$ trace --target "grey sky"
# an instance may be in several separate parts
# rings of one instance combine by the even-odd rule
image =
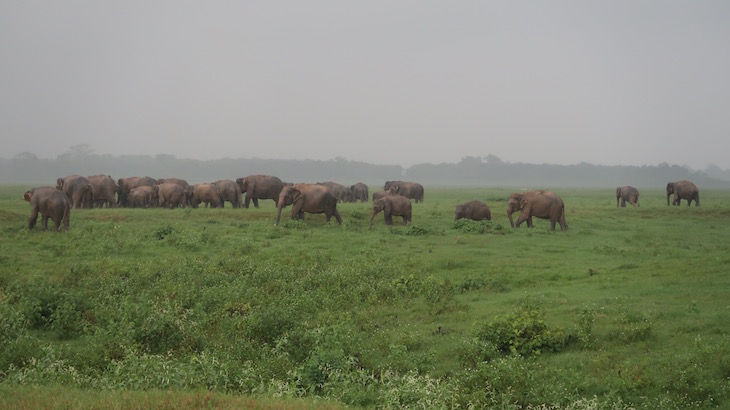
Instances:
[[[656,1],[333,1],[42,1],[8,0],[0,2],[0,157],[9,158],[26,150],[51,159],[78,144],[88,144],[98,154],[171,154],[181,158],[235,158],[330,159],[339,157],[366,162],[408,166],[419,163],[457,162],[464,156],[496,155],[505,161],[554,164],[655,165],[664,162],[701,168],[710,163],[730,169],[730,1]]]

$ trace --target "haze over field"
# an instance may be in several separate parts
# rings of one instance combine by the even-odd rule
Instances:
[[[457,162],[465,156],[495,155],[507,162],[567,164],[652,165],[666,162],[701,169],[711,164],[730,169],[730,75],[730,1],[568,1],[532,2],[519,1],[399,2],[282,1],[248,2],[143,1],[103,2],[82,0],[58,2],[0,2],[0,135],[5,159],[26,151],[51,159],[77,145],[88,144],[96,154],[169,154],[181,158],[209,159],[224,158],[330,159],[338,157],[371,163],[410,166],[421,163]]]

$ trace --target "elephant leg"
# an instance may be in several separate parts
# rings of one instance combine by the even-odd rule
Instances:
[[[252,198],[253,203],[255,208],[259,208],[258,198]]]
[[[334,212],[334,214],[335,218],[339,225],[343,224],[342,223],[342,220],[340,215],[336,208]]]
[[[301,201],[297,201],[297,202],[293,204],[292,209],[291,215],[291,219],[303,219],[302,205]]]
[[[42,231],[46,231],[47,230],[48,220],[49,217],[46,215],[42,215]]]
[[[515,223],[515,227],[518,229],[522,222],[527,221],[528,227],[532,227],[531,217],[529,207],[524,207],[521,212],[520,215]]]

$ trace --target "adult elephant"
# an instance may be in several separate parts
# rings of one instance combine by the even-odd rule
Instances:
[[[487,204],[478,200],[473,200],[456,206],[455,211],[455,221],[464,218],[477,221],[486,220],[491,221],[491,211]]]
[[[412,207],[409,199],[399,194],[392,194],[373,201],[371,218],[370,223],[372,225],[375,216],[382,211],[384,214],[385,225],[393,225],[393,216],[402,216],[402,225],[405,225],[412,220]]]
[[[109,208],[117,208],[116,196],[115,196],[118,191],[118,187],[117,183],[114,179],[107,175],[99,174],[101,175],[88,176],[86,177],[89,183],[91,184],[93,192],[93,206],[96,207],[101,208],[105,205]]]
[[[164,183],[171,183],[176,184],[182,187],[185,193],[186,197],[185,202],[186,200],[186,205],[191,205],[192,191],[193,187],[186,180],[177,178],[163,178],[157,180],[157,184],[160,185]]]
[[[251,175],[241,178],[237,178],[236,182],[240,189],[242,194],[245,194],[244,208],[248,208],[252,200],[255,208],[259,207],[258,199],[269,199],[273,200],[276,206],[281,191],[284,185],[279,177],[267,175]]]
[[[145,185],[131,189],[127,198],[127,207],[134,208],[138,208],[159,207],[159,189],[158,185],[151,186]]]
[[[71,201],[73,208],[81,208],[90,207],[93,202],[93,188],[86,177],[78,175],[71,175],[64,178],[58,178],[56,188],[64,192]]]
[[[563,200],[556,193],[542,190],[519,193],[513,193],[509,198],[507,208],[507,215],[510,221],[511,226],[518,228],[522,222],[527,221],[528,227],[532,227],[532,217],[550,220],[551,230],[555,230],[556,223],[560,224],[561,230],[566,231],[567,227]],[[522,211],[516,222],[513,222],[512,214],[517,211]]]
[[[189,186],[185,187],[179,184],[171,182],[167,182],[156,185],[158,189],[159,205],[161,207],[165,207],[171,209],[178,207],[185,208],[188,201],[188,197],[192,195],[192,187]]]
[[[635,207],[639,207],[638,199],[639,201],[639,191],[635,187],[631,186],[622,186],[616,188],[617,207],[619,207],[619,200],[622,207],[626,207],[627,202]]]
[[[349,187],[352,193],[355,201],[368,202],[369,199],[368,186],[361,182],[359,182]]]
[[[303,219],[304,212],[316,214],[324,213],[328,223],[333,215],[339,224],[343,222],[336,208],[337,203],[337,199],[329,189],[325,186],[317,184],[295,184],[290,186],[284,186],[280,193],[277,206],[278,210],[275,226],[279,224],[282,210],[285,206],[292,205],[292,210],[291,215],[292,219]]]
[[[680,205],[682,199],[686,199],[689,207],[694,199],[695,203],[695,206],[700,206],[699,192],[697,186],[693,183],[686,180],[674,182],[668,183],[666,187],[667,195],[667,205],[669,205],[669,201],[670,195],[674,194],[672,205]]]
[[[411,199],[414,199],[416,203],[423,202],[424,196],[424,189],[422,185],[418,183],[413,182],[397,181],[386,181],[384,185],[384,189],[386,192],[389,188],[394,187],[396,188],[395,194],[396,193]]]
[[[49,217],[54,222],[56,231],[61,231],[61,224],[67,232],[69,230],[70,212],[72,204],[67,195],[61,190],[51,187],[38,187],[25,192],[23,198],[31,204],[31,211],[28,226],[29,230],[33,229],[37,221],[38,214],[41,213],[42,223],[42,231],[46,231]]]
[[[157,185],[157,181],[150,177],[144,176],[146,177],[137,177],[119,178],[117,182],[118,188],[117,205],[124,207],[128,206],[127,201],[128,196],[131,190],[137,187],[146,186],[152,187]]]
[[[211,208],[223,207],[223,203],[217,188],[215,184],[209,183],[194,184],[191,202],[191,206],[197,209],[200,203],[205,203],[206,208],[210,205]]]
[[[218,191],[221,199],[221,207],[225,207],[225,203],[226,201],[230,202],[233,208],[242,208],[242,196],[241,189],[235,181],[228,179],[223,180],[219,180],[214,182],[213,183]]]

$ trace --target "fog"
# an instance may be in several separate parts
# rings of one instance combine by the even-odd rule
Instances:
[[[730,1],[441,1],[141,1],[105,2],[81,0],[52,2],[0,1],[0,157],[9,158],[27,151],[51,159],[83,143],[97,154],[125,155],[165,154],[194,159],[243,158],[328,160],[334,158],[402,166],[426,163],[458,162],[462,157],[495,155],[505,161],[526,163],[628,165],[678,164],[701,169],[711,164],[730,169],[730,46]]]

